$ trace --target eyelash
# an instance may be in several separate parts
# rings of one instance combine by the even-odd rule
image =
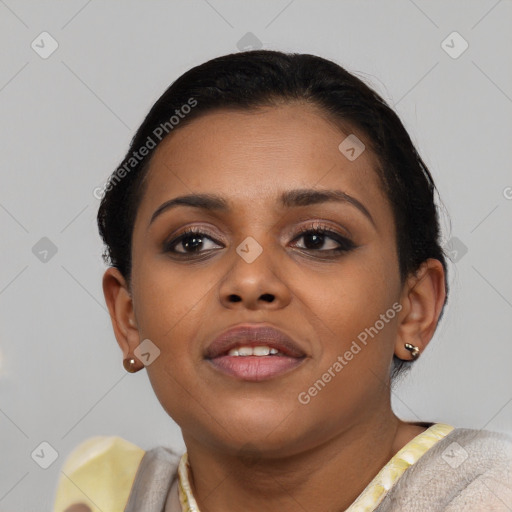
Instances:
[[[315,223],[316,224],[301,227],[293,240],[294,241],[307,235],[317,235],[326,236],[339,244],[339,248],[326,250],[306,249],[299,249],[303,251],[327,253],[330,255],[335,256],[351,251],[356,248],[356,244],[349,239],[321,224]],[[213,249],[194,253],[180,252],[176,251],[174,247],[185,240],[189,235],[194,235],[199,238],[207,238],[217,243],[217,242],[200,228],[192,227],[187,229],[177,237],[163,244],[163,252],[168,252],[179,257],[195,257],[202,253],[206,253]]]

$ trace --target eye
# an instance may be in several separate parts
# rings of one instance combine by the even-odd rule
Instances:
[[[165,243],[163,248],[164,252],[169,252],[182,255],[191,254],[197,254],[204,251],[199,250],[205,248],[205,241],[208,240],[212,242],[215,241],[202,231],[196,228],[188,228],[176,238],[170,241]],[[178,246],[185,250],[177,250]],[[208,251],[214,247],[207,248]]]
[[[312,224],[314,225],[304,227],[299,230],[299,236],[295,237],[294,241],[301,239],[305,239],[305,247],[297,247],[306,251],[329,253],[329,254],[347,252],[357,247],[351,240],[321,224]],[[177,237],[168,242],[164,242],[163,247],[163,251],[172,253],[175,255],[195,255],[215,249],[218,246],[214,239],[200,229],[192,227],[187,229]],[[330,240],[327,248],[323,247]]]
[[[334,252],[347,252],[355,248],[356,246],[351,240],[321,224],[315,224],[311,226],[305,226],[299,230],[300,235],[294,240],[304,238],[306,247],[301,248],[309,251],[333,253]],[[325,245],[327,240],[330,240],[329,247],[321,249]]]

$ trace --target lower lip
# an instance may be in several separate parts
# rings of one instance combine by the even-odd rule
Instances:
[[[233,376],[243,380],[252,381],[261,381],[276,377],[286,373],[297,367],[303,362],[304,358],[298,358],[283,356],[273,356],[223,356],[208,360],[213,366],[225,374]]]

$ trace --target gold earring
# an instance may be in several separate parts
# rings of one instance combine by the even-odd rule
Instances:
[[[136,368],[137,364],[136,360],[133,358],[125,358],[123,361],[123,365],[126,371],[130,373],[135,373],[141,369],[142,368]]]
[[[411,357],[412,355],[413,359],[417,359],[419,357],[420,351],[419,347],[413,345],[408,343],[405,343],[405,348],[411,352]]]

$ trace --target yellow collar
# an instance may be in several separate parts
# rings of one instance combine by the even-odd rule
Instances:
[[[188,455],[186,451],[181,457],[178,469],[178,489],[182,512],[200,512],[193,495],[188,476],[189,465],[188,462]]]
[[[396,453],[367,486],[345,512],[371,512],[378,506],[386,494],[408,467],[415,463],[426,451],[452,431],[454,427],[448,424],[436,423],[415,437]],[[189,467],[187,451],[181,457],[178,469],[178,489],[182,512],[200,512],[193,495],[188,476]]]

